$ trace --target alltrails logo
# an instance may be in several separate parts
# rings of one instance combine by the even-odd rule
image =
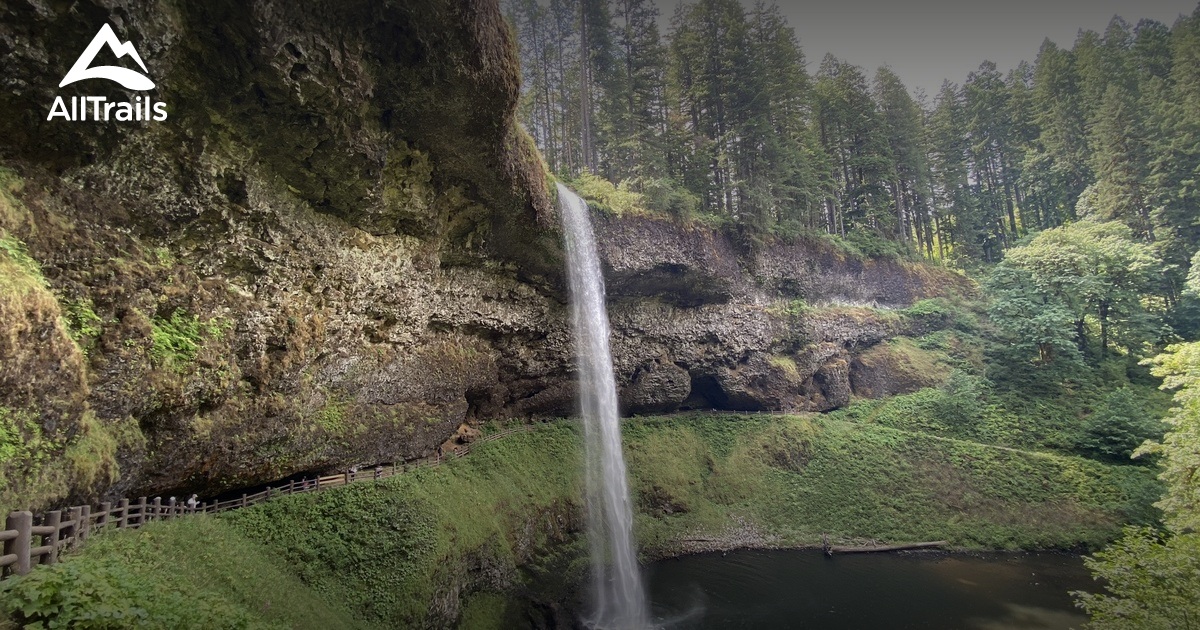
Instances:
[[[117,83],[129,90],[144,91],[155,87],[154,82],[145,75],[134,70],[117,66],[90,66],[97,55],[106,45],[118,59],[129,55],[145,73],[146,66],[131,42],[121,42],[108,24],[104,24],[90,43],[60,83],[60,88],[79,81],[91,79],[106,79]],[[50,110],[48,121],[60,117],[69,121],[103,120],[130,121],[162,121],[167,119],[166,103],[155,103],[151,96],[135,96],[134,102],[109,102],[105,96],[82,96],[70,97],[70,107],[62,96],[57,96]]]

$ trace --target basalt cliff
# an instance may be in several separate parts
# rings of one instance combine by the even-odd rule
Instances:
[[[182,2],[13,0],[0,7],[0,49],[7,69],[0,81],[0,400],[7,507],[33,507],[138,493],[216,493],[295,475],[426,456],[466,425],[497,419],[565,416],[574,410],[574,377],[557,216],[542,163],[526,134],[513,123],[520,83],[512,38],[495,0]],[[719,231],[662,218],[593,214],[608,284],[615,359],[622,403],[630,414],[693,409],[828,410],[851,400],[912,390],[937,378],[887,351],[886,339],[935,322],[891,315],[922,299],[971,291],[962,276],[912,262],[857,257],[820,238],[743,245]],[[110,101],[133,101],[136,95],[102,79],[57,85],[104,23],[137,49],[170,116],[162,122],[46,120],[56,96],[103,95]],[[103,50],[94,63],[129,64]]]

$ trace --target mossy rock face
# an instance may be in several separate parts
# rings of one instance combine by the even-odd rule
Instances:
[[[7,54],[10,88],[0,93],[0,136],[6,138],[0,154],[60,170],[118,161],[143,162],[114,168],[124,181],[111,187],[153,186],[158,175],[221,194],[234,204],[245,205],[246,186],[237,157],[265,166],[305,202],[373,233],[416,232],[429,237],[461,211],[499,236],[486,244],[492,254],[542,258],[553,264],[558,253],[529,249],[549,243],[532,236],[553,221],[541,163],[513,119],[520,84],[513,41],[496,2],[277,2],[133,3],[115,13],[103,3],[87,2],[49,9],[35,2],[7,3],[1,33],[16,46]],[[149,96],[168,105],[169,119],[162,123],[73,123],[45,119],[55,96],[100,95],[125,102],[133,97],[103,81],[83,81],[59,90],[59,80],[105,21],[138,48],[156,85]],[[472,202],[454,209],[403,202],[462,185]],[[236,162],[208,170],[193,168],[208,155],[222,155]],[[194,207],[171,219],[193,218]],[[423,205],[425,217],[410,216]]]
[[[849,377],[855,394],[867,398],[879,398],[908,393],[943,383],[949,377],[950,367],[945,359],[936,353],[921,349],[909,339],[901,337],[875,346],[857,356],[851,365]]]
[[[70,435],[88,413],[98,427],[135,427],[148,444],[120,451],[121,482],[106,481],[110,493],[222,490],[305,471],[421,456],[435,448],[466,416],[473,401],[493,415],[507,401],[492,352],[475,339],[498,325],[531,330],[561,286],[561,255],[540,158],[513,119],[520,86],[514,43],[495,1],[373,2],[134,2],[114,8],[104,1],[54,5],[19,0],[0,7],[0,38],[7,42],[5,90],[0,91],[0,234],[18,244],[37,267],[36,279],[0,302],[0,406],[34,417],[46,435]],[[136,47],[156,85],[147,95],[168,105],[167,121],[133,123],[45,120],[55,96],[97,95],[124,102],[134,97],[108,81],[84,81],[59,89],[58,82],[105,22]],[[469,304],[514,292],[530,303],[515,312],[472,313]],[[342,422],[330,422],[330,400],[341,410]],[[46,499],[29,497],[22,505],[39,508]]]

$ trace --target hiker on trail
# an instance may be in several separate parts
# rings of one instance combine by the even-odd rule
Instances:
[[[383,469],[382,464],[377,464],[374,470],[374,479],[380,479],[382,475]]]
[[[195,511],[197,508],[199,503],[197,494],[193,493],[186,501],[186,505],[189,511]]]
[[[350,480],[353,481],[357,474],[359,467],[356,463],[355,465],[351,466],[349,470],[350,476]]]

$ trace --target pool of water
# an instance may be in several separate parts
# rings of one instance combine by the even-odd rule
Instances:
[[[1096,590],[1080,557],[1060,554],[949,554],[936,552],[824,555],[817,551],[794,550],[776,551],[750,550],[689,556],[654,563],[647,569],[647,586],[658,626],[673,629],[725,628],[902,629],[1079,629],[1087,619],[1073,604],[1070,590]]]

